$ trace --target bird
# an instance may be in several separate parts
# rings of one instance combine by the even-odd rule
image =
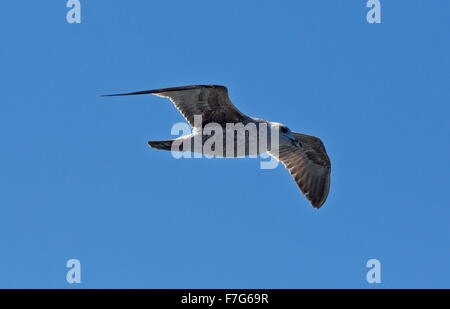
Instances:
[[[221,85],[192,85],[133,92],[101,95],[107,97],[151,94],[170,99],[175,106],[193,129],[191,134],[185,135],[173,140],[149,141],[148,144],[154,149],[173,151],[175,143],[181,144],[187,141],[192,141],[201,134],[201,140],[204,144],[206,138],[201,130],[210,123],[218,124],[223,130],[224,137],[222,142],[226,142],[225,136],[227,131],[227,124],[239,124],[247,125],[251,124],[268,127],[270,132],[274,131],[278,132],[278,141],[277,145],[268,137],[265,148],[261,147],[262,139],[258,136],[256,154],[266,152],[284,165],[291,175],[300,190],[310,202],[313,208],[319,209],[326,201],[330,188],[331,163],[323,142],[317,137],[291,131],[286,125],[276,122],[271,122],[266,120],[245,115],[233,105],[228,95],[228,89]],[[230,153],[217,151],[212,147],[214,154],[226,157],[238,157],[237,151]],[[180,147],[178,151],[205,152],[203,148],[195,149],[189,143],[190,147]],[[245,155],[250,155],[249,143],[244,136]],[[239,143],[236,139],[243,140],[241,135],[240,138],[233,132],[235,146]]]

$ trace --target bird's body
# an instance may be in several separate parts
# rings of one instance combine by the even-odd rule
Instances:
[[[310,201],[315,208],[320,208],[326,200],[329,190],[331,165],[323,143],[316,137],[290,131],[287,127],[280,123],[272,122],[262,119],[249,117],[240,112],[230,101],[226,87],[217,85],[196,85],[190,86],[167,88],[122,94],[108,95],[113,96],[147,94],[153,94],[170,99],[185,118],[193,129],[192,134],[183,136],[174,140],[156,141],[148,142],[151,147],[163,150],[189,152],[195,152],[210,156],[225,157],[255,156],[267,152],[285,165],[301,190]]]
[[[277,127],[272,125],[267,121],[255,118],[251,118],[244,123],[209,123],[203,127],[194,127],[191,134],[182,136],[174,140],[154,141],[149,141],[149,145],[155,148],[163,150],[199,153],[208,156],[227,158],[232,158],[252,156],[253,157],[271,150],[271,129],[277,130]],[[215,141],[213,144],[211,140],[212,136]],[[220,143],[216,142],[220,139]]]

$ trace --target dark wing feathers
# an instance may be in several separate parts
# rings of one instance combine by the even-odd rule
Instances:
[[[233,105],[228,96],[228,92],[226,87],[218,85],[195,85],[188,86],[158,89],[120,94],[106,95],[109,96],[134,95],[147,94],[153,94],[170,99],[193,128],[194,126],[194,115],[202,115],[202,126],[207,123],[214,122],[221,124],[242,122],[246,122],[249,118],[243,114]]]
[[[314,208],[320,208],[327,198],[330,186],[330,180],[331,164],[323,144],[320,139],[312,136],[291,132],[298,141],[299,145],[295,145],[289,140],[284,140],[280,135],[280,141],[278,154],[274,152],[269,152],[275,157],[284,164],[297,184],[300,189],[311,203]]]

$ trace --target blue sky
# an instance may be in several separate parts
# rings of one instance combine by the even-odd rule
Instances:
[[[66,1],[6,1],[0,11],[0,81],[2,92],[0,108],[0,190],[0,288],[412,288],[449,287],[450,183],[450,121],[450,1],[382,1],[382,24],[366,23],[366,1],[225,1],[83,1],[81,25],[66,23]],[[147,140],[168,139],[172,125],[184,119],[168,101],[152,96],[100,98],[99,94],[203,83],[225,84],[235,105],[249,115],[287,124],[293,130],[321,137],[332,160],[332,188],[327,202],[321,210],[313,210],[282,165],[274,170],[261,170],[257,159],[205,159],[175,160],[169,153],[148,148]],[[373,257],[381,261],[382,284],[369,285],[366,280],[366,262]],[[81,260],[82,284],[66,283],[66,262],[73,258]]]

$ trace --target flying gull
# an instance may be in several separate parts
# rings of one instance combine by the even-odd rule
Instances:
[[[291,131],[288,127],[283,124],[246,116],[233,105],[228,96],[228,91],[226,87],[218,85],[194,85],[188,86],[158,89],[127,93],[104,95],[108,96],[116,96],[152,94],[162,97],[169,98],[194,130],[192,134],[181,137],[182,140],[193,139],[196,134],[202,134],[202,128],[209,123],[216,123],[223,127],[225,136],[228,124],[241,123],[245,125],[254,123],[258,127],[262,124],[267,125],[270,130],[277,130],[279,137],[277,150],[269,147],[266,149],[258,148],[257,153],[267,152],[282,163],[288,170],[302,192],[311,203],[314,208],[320,208],[327,198],[330,186],[330,180],[331,164],[322,141],[316,137]],[[149,145],[154,148],[164,150],[172,150],[173,143],[180,138],[174,140],[156,141],[148,141]],[[228,156],[224,151],[223,156],[236,157],[236,152]],[[201,123],[195,121],[196,116],[201,116]],[[192,148],[183,151],[197,151]],[[248,155],[248,145],[244,154]],[[202,140],[206,140],[203,135]]]

